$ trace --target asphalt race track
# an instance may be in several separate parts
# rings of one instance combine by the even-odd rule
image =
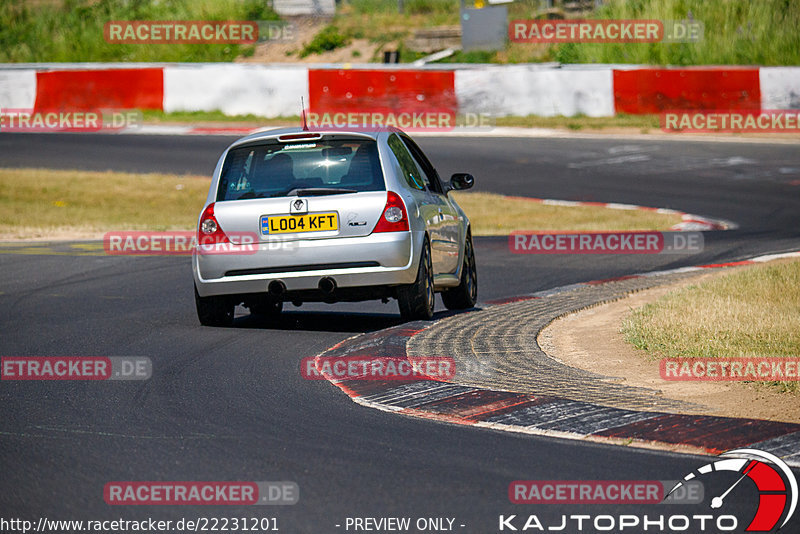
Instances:
[[[467,533],[497,532],[499,514],[536,514],[558,526],[561,514],[644,512],[645,506],[512,505],[508,498],[508,484],[515,480],[676,480],[707,461],[699,457],[489,431],[387,414],[359,406],[327,382],[303,380],[299,371],[299,359],[314,355],[352,335],[400,324],[396,303],[290,306],[276,324],[260,322],[242,313],[233,328],[201,328],[195,316],[189,259],[0,254],[0,356],[148,356],[153,362],[153,378],[142,382],[0,382],[0,508],[23,518],[73,519],[239,517],[276,517],[281,532],[343,532],[347,516],[455,517],[454,530]],[[627,203],[670,208],[736,222],[738,230],[705,233],[705,252],[692,256],[626,256],[512,255],[503,236],[475,239],[481,301],[511,296],[573,283],[695,264],[734,261],[760,254],[800,249],[800,151],[797,144],[729,143],[627,139],[422,138],[418,139],[444,178],[459,170],[476,175],[476,190],[535,197]],[[209,174],[230,137],[177,137],[134,135],[5,134],[0,137],[0,166]],[[103,487],[108,481],[291,480],[300,486],[300,503],[281,507],[109,506],[103,500]],[[755,503],[732,496],[729,505],[751,514]]]

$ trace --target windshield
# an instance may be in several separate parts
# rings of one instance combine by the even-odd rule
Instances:
[[[280,143],[273,141],[230,149],[223,166],[216,201],[303,195],[320,195],[384,190],[385,186],[379,162],[376,142],[370,139],[324,139],[307,142]]]

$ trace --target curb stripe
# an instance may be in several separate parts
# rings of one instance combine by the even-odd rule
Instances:
[[[683,444],[701,447],[715,454],[749,445],[754,442],[800,431],[800,425],[761,420],[755,420],[710,416],[690,416],[675,414],[665,414],[658,417],[598,433],[598,435],[608,437],[634,438],[642,440],[675,444]]]
[[[800,466],[800,424],[773,421],[701,415],[687,415],[616,408],[547,395],[533,395],[424,380],[404,381],[354,381],[332,382],[360,405],[389,412],[464,425],[544,436],[648,447],[668,448],[677,452],[716,454],[735,448],[750,446],[772,452],[794,466]],[[406,345],[412,336],[432,325],[424,322],[416,322],[350,338],[319,354],[316,359],[348,356],[356,352],[378,356],[406,357]],[[740,261],[682,268],[569,285],[532,295],[498,300],[504,303],[525,300],[546,294],[553,295],[583,286],[627,279],[752,264],[769,260],[800,256],[800,251],[766,255]]]

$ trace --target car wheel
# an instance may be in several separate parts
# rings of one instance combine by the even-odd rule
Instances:
[[[442,298],[446,307],[451,310],[473,308],[477,301],[477,273],[471,234],[468,233],[465,245],[464,262],[462,269],[460,283],[457,287],[447,290],[442,293]]]
[[[421,254],[416,282],[400,288],[397,295],[401,315],[404,320],[430,320],[433,315],[435,300],[433,274],[429,243],[426,238]]]
[[[197,314],[201,324],[205,326],[230,326],[233,322],[235,306],[230,299],[224,296],[220,296],[200,297],[195,286],[194,290]]]

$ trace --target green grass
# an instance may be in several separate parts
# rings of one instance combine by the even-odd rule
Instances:
[[[270,118],[258,116],[253,114],[241,115],[227,115],[221,111],[199,111],[165,112],[158,110],[141,110],[144,122],[153,124],[166,123],[170,124],[177,123],[221,123],[227,123],[256,128],[263,126],[285,125],[290,126],[301,126],[301,120],[299,115]],[[300,107],[298,100],[298,112]]]
[[[0,0],[0,62],[25,62],[142,61],[189,62],[230,61],[241,55],[253,55],[254,45],[220,44],[114,44],[106,42],[103,33],[104,23],[115,20],[278,20],[277,15],[260,0],[67,0],[61,3],[43,4],[30,4],[22,0]]]
[[[567,129],[575,131],[614,129],[618,128],[629,129],[634,128],[645,134],[651,130],[660,131],[660,119],[658,115],[635,115],[619,114],[612,117],[589,117],[581,115],[570,117],[559,116],[555,117],[541,117],[533,115],[521,117],[499,117],[495,119],[496,126],[506,126]]]
[[[659,115],[633,115],[619,114],[613,117],[588,117],[584,116],[566,117],[541,117],[532,115],[519,117],[497,117],[494,124],[499,127],[525,127],[567,129],[575,131],[583,131],[613,129],[635,129],[641,132],[660,131]],[[299,115],[271,118],[250,115],[226,115],[220,111],[168,112],[153,110],[142,110],[143,120],[148,123],[221,123],[234,124],[255,128],[265,126],[299,126],[301,122]]]
[[[502,50],[495,52],[458,52],[442,62],[485,63],[513,63],[555,61],[563,63],[628,63],[658,65],[800,65],[800,0],[609,0],[595,13],[583,14],[583,18],[648,19],[674,20],[693,19],[705,23],[704,39],[697,43],[594,43],[534,44],[510,43]],[[0,62],[143,61],[231,61],[238,57],[253,56],[254,45],[205,44],[109,44],[103,38],[103,23],[113,20],[278,20],[265,0],[66,0],[62,2],[30,2],[23,0],[0,0]],[[397,0],[341,0],[331,26],[323,29],[301,53],[311,55],[340,47],[352,39],[367,39],[388,49],[401,49],[401,62],[413,61],[424,55],[406,50],[402,41],[412,36],[415,29],[459,24],[459,0],[403,0],[404,10],[399,14]],[[520,0],[508,5],[509,19],[531,19],[540,13],[541,3],[536,0]],[[380,48],[370,60],[380,62],[384,48]]]
[[[502,50],[494,52],[459,52],[439,62],[446,63],[514,63],[555,61],[563,63],[624,63],[685,66],[690,65],[800,65],[800,0],[764,0],[760,2],[740,0],[609,0],[600,9],[582,18],[620,19],[699,20],[705,25],[704,38],[698,43],[591,43],[535,44],[510,43]],[[411,62],[424,55],[405,50],[402,41],[411,36],[415,28],[458,24],[458,3],[452,0],[407,0],[402,14],[398,13],[398,3],[391,0],[351,0],[341,4],[334,21],[346,36],[363,37],[401,49],[401,62]],[[509,20],[535,18],[539,13],[540,3],[533,0],[521,0],[508,5]]]
[[[439,62],[446,63],[514,63],[555,61],[563,63],[623,63],[684,66],[693,65],[800,65],[800,0],[764,0],[760,2],[740,0],[609,0],[598,10],[582,18],[620,19],[699,20],[705,25],[704,39],[696,43],[592,43],[536,44],[510,43],[502,50],[494,52],[459,52]],[[391,42],[393,47],[403,49],[402,40],[411,36],[414,28],[458,24],[458,2],[443,0],[428,0],[406,1],[403,13],[398,13],[397,2],[389,0],[352,0],[342,5],[336,16],[336,23],[348,35],[358,37],[363,36],[380,43]],[[539,12],[539,3],[532,0],[522,0],[509,5],[509,20],[535,18]],[[411,62],[423,55],[403,50],[401,62]]]
[[[655,302],[633,311],[623,324],[623,332],[627,341],[655,358],[704,357],[715,358],[738,357],[798,357],[800,351],[800,260],[788,263],[750,267],[672,292]],[[799,391],[797,382],[782,382],[773,384],[782,390]]]
[[[402,0],[403,4],[403,9],[402,14],[408,15],[421,14],[445,14],[452,15],[455,10],[457,14],[458,0]],[[398,0],[350,0],[346,2],[352,9],[353,13],[369,15],[379,13],[400,14]],[[455,16],[457,21],[458,15]]]
[[[636,0],[609,0],[594,16],[604,19],[646,19],[675,20],[692,19],[702,22],[705,27],[704,38],[698,43],[572,43],[553,46],[549,53],[554,60],[564,63],[626,63],[664,65],[796,65],[800,64],[800,0]]]

